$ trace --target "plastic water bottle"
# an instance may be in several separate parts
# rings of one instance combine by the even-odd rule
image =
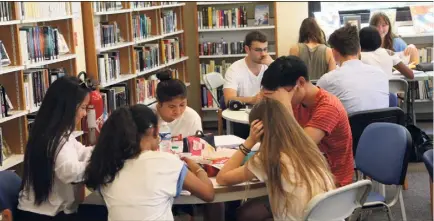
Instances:
[[[161,152],[171,152],[172,143],[171,139],[172,140],[170,127],[169,127],[167,122],[163,122],[161,125],[159,133],[160,139],[159,147]]]

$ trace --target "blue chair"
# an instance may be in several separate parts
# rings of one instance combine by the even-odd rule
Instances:
[[[426,151],[423,155],[423,160],[426,167],[430,176],[430,187],[431,211],[432,214],[433,210],[433,149]]]
[[[21,178],[15,173],[11,171],[0,171],[0,210],[2,214],[4,221],[12,220],[14,214],[18,204],[18,196],[20,191],[21,183]]]
[[[375,192],[371,192],[363,206],[363,209],[369,209],[386,208],[389,220],[392,220],[392,214],[390,208],[395,205],[399,198],[403,220],[407,221],[404,203],[402,195],[402,188],[404,184],[412,142],[411,136],[407,129],[403,126],[393,123],[378,122],[368,125],[363,132],[359,141],[355,158],[357,163],[357,167],[364,175],[381,184],[388,185],[396,185],[397,189],[396,193],[392,200],[386,202],[385,196]]]
[[[397,95],[393,93],[389,93],[389,107],[398,107],[398,97]]]

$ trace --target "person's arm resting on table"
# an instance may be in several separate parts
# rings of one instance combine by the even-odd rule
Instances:
[[[193,160],[186,158],[182,159],[185,161],[189,170],[188,170],[183,183],[183,189],[187,190],[193,195],[207,202],[212,202],[214,199],[214,189],[213,185],[206,172],[197,164]]]
[[[224,165],[218,174],[216,180],[219,185],[233,185],[241,183],[252,180],[255,176],[245,165],[241,166],[242,162],[246,155],[239,148],[232,156]],[[258,142],[263,133],[263,127],[262,122],[256,120],[252,122],[249,136],[243,144],[246,149],[251,150],[254,145]]]

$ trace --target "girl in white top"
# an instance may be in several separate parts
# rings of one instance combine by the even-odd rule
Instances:
[[[157,74],[157,78],[161,81],[157,84],[156,93],[157,103],[150,106],[160,116],[161,120],[167,122],[171,130],[172,137],[181,135],[184,138],[195,134],[197,130],[202,130],[201,118],[197,112],[191,108],[187,106],[187,89],[185,84],[178,79],[172,79],[171,71],[167,70],[168,71],[163,71]]]
[[[248,181],[256,177],[260,180],[265,182],[267,187],[270,206],[254,206],[254,203],[246,203],[247,209],[243,206],[239,212],[238,220],[263,220],[274,217],[274,220],[301,220],[304,214],[305,207],[310,200],[318,194],[326,192],[335,188],[334,181],[326,160],[310,137],[306,135],[295,119],[280,102],[269,98],[263,98],[251,111],[249,118],[251,125],[250,135],[235,154],[227,161],[217,176],[217,183],[221,185],[232,185]],[[248,160],[246,165],[241,165],[244,158],[257,142],[261,143],[258,153]]]
[[[84,186],[76,183],[82,182],[85,168],[93,148],[85,146],[78,142],[71,133],[82,118],[86,116],[86,109],[89,102],[89,94],[90,90],[84,82],[80,82],[79,78],[66,76],[58,79],[51,84],[45,96],[37,115],[26,146],[24,161],[24,170],[21,191],[19,197],[17,220],[72,220],[78,208],[79,201],[78,194]]]
[[[179,196],[181,189],[189,190],[192,194],[205,201],[212,201],[214,197],[214,188],[206,173],[199,165],[188,159],[184,159],[185,163],[175,155],[165,152],[158,152],[159,137],[158,117],[151,109],[144,105],[139,104],[131,107],[126,107],[115,110],[110,116],[103,126],[98,140],[85,172],[85,182],[88,188],[99,190],[104,198],[109,214],[109,221],[156,220],[174,220],[171,209],[175,197]]]
[[[394,51],[389,51],[381,47],[381,42],[382,42],[380,34],[376,28],[372,26],[370,26],[361,29],[359,33],[360,42],[361,50],[361,60],[363,63],[379,67],[391,78],[394,66],[401,74],[410,79],[413,79],[414,77],[413,71],[405,65],[397,55],[394,55]]]

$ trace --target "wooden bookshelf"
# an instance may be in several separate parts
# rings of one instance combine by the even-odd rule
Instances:
[[[27,114],[31,113],[38,110],[38,108],[31,109],[26,109],[26,101],[24,89],[24,72],[31,68],[58,68],[63,67],[69,75],[77,75],[77,67],[74,40],[74,31],[72,9],[72,3],[68,2],[63,2],[44,3],[48,7],[57,7],[62,4],[64,11],[55,11],[48,13],[44,13],[45,8],[39,7],[37,2],[11,2],[11,10],[12,20],[0,22],[0,39],[3,43],[11,61],[11,65],[0,67],[0,84],[4,86],[7,94],[12,103],[13,109],[9,111],[10,116],[0,118],[0,126],[2,129],[2,136],[10,148],[12,155],[4,160],[0,170],[5,170],[13,168],[23,162],[24,152],[29,133],[28,129]],[[43,60],[36,62],[25,62],[23,58],[22,49],[26,44],[20,37],[20,28],[31,26],[49,26],[57,29],[63,36],[69,51],[67,54],[59,54],[59,56],[50,60]],[[22,15],[22,4],[33,4],[33,6],[27,8],[26,14]],[[32,10],[40,10],[36,14]],[[32,12],[33,16],[29,16]]]
[[[168,68],[177,70],[182,81],[188,84],[189,80],[186,70],[186,61],[188,58],[185,54],[185,49],[184,24],[183,20],[185,3],[177,3],[169,5],[165,5],[161,2],[157,2],[153,5],[148,7],[134,7],[134,2],[122,2],[122,8],[117,10],[109,10],[101,12],[95,12],[96,5],[92,2],[81,2],[83,22],[86,62],[86,72],[94,79],[100,83],[100,88],[108,88],[113,85],[119,83],[126,83],[129,85],[130,105],[137,103],[137,96],[136,79],[143,78],[147,79],[157,71]],[[99,58],[100,54],[113,52],[119,50],[120,76],[110,79],[105,78],[107,75],[102,76],[99,72]],[[140,65],[136,62],[138,59],[135,47],[148,45],[151,44],[159,44],[159,55],[158,59],[159,65],[153,65],[141,70],[137,68]],[[107,47],[102,46],[105,40],[103,33],[97,29],[100,22],[116,23],[120,30],[123,41]],[[179,58],[175,58],[171,60],[165,61],[163,55],[162,41],[165,39],[176,38],[179,40],[180,53]],[[169,32],[165,32],[160,19],[165,11],[173,11],[176,15],[176,25],[177,29]],[[147,36],[138,36],[133,29],[138,28],[134,21],[137,16],[142,16],[150,19],[151,22],[139,27],[148,30]],[[102,41],[95,36],[102,36]],[[147,104],[152,102],[144,102]]]
[[[223,60],[226,63],[232,63],[243,58],[247,55],[242,53],[221,54],[200,54],[199,44],[206,42],[219,42],[223,41],[228,43],[244,41],[246,34],[254,30],[259,30],[267,36],[268,40],[268,44],[269,54],[275,59],[278,53],[277,46],[278,45],[277,38],[278,34],[275,24],[277,24],[276,9],[276,2],[197,2],[194,13],[196,17],[195,22],[195,26],[197,31],[196,40],[197,49],[196,52],[197,59],[199,60],[197,69],[198,77],[194,80],[201,83],[198,94],[201,105],[201,115],[204,122],[217,121],[217,114],[218,106],[215,105],[211,107],[202,104],[202,84],[203,86],[201,64],[204,63],[209,64],[210,61],[214,61],[216,65],[221,65]],[[215,17],[214,10],[231,10],[233,13],[233,8],[239,8],[240,6],[244,6],[246,10],[247,25],[245,26],[223,25],[217,28],[214,26],[210,27],[205,24],[201,26],[200,22],[206,22],[203,18],[199,18],[200,12],[204,13],[203,9],[212,9],[213,18],[212,19],[215,24],[219,19]],[[258,5],[268,5],[269,11],[269,20],[268,25],[255,25],[255,7]],[[228,23],[230,23],[228,16],[227,18]]]

